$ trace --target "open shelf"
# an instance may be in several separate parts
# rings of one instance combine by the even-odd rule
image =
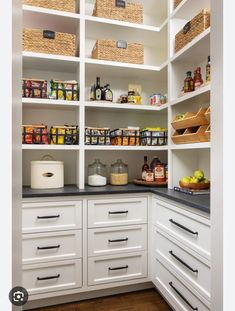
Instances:
[[[201,143],[197,143],[185,144],[181,144],[177,145],[171,144],[169,147],[169,149],[174,150],[179,150],[196,149],[210,149],[211,147],[211,143],[209,142],[203,142]]]
[[[23,144],[22,147],[23,150],[56,150],[79,150],[80,148],[80,146],[78,145],[51,145],[29,144]]]
[[[164,150],[168,150],[168,146],[167,145],[163,146],[125,146],[107,145],[85,145],[84,148],[86,150],[107,150],[113,151],[111,150],[133,151],[131,150],[138,151],[151,151],[160,150],[158,151]]]
[[[51,109],[74,110],[78,109],[80,103],[79,101],[75,101],[57,100],[48,99],[28,98],[22,98],[22,101],[23,107],[32,108],[47,108]]]
[[[193,18],[196,15],[203,9],[210,9],[210,0],[196,0],[198,1],[192,0],[183,0],[172,13],[171,12],[170,18],[184,19],[189,20]]]
[[[176,105],[182,103],[194,103],[207,102],[210,100],[210,96],[211,86],[209,83],[209,85],[201,87],[201,88],[193,92],[191,92],[180,97],[170,102],[170,104],[171,106]]]

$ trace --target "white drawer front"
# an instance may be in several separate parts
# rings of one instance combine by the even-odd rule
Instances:
[[[23,204],[22,218],[23,226],[23,233],[27,233],[51,231],[73,229],[77,229],[82,228],[82,202],[45,202],[41,203],[27,203]]]
[[[80,287],[82,286],[82,265],[81,258],[75,261],[69,260],[62,263],[59,262],[46,264],[25,265],[23,268],[23,286],[28,290],[30,295],[34,294],[45,293],[56,291]]]
[[[176,239],[186,244],[187,246],[192,248],[199,253],[209,259],[210,259],[210,228],[209,224],[205,220],[200,217],[194,218],[196,216],[191,213],[185,211],[179,208],[170,205],[164,202],[157,201],[157,206],[153,206],[153,208],[156,208],[156,220],[154,223],[160,228]]]
[[[147,277],[147,256],[146,252],[141,252],[139,253],[135,253],[123,255],[116,256],[96,257],[98,258],[92,257],[88,259],[88,285],[92,285],[122,281],[140,278]]]
[[[120,199],[98,200],[88,200],[88,228],[97,227],[101,227],[114,226],[136,224],[147,223],[147,198],[128,198],[124,199]]]
[[[27,234],[23,235],[22,247],[23,259],[23,264],[54,261],[58,260],[73,259],[82,257],[82,232],[80,229],[75,231],[66,231],[50,233],[31,234]]]
[[[178,306],[179,310],[184,311],[190,311],[194,310],[201,311],[210,311],[209,307],[205,304],[197,297],[181,282],[164,267],[160,262],[156,260],[155,267],[155,283],[158,288],[161,292],[167,296],[171,297],[169,298]]]
[[[202,261],[196,258],[191,254],[183,249],[161,234],[155,232],[155,238],[154,248],[155,254],[160,261],[164,262],[168,265],[182,277],[186,279],[191,285],[195,287],[197,291],[207,299],[210,300],[210,288],[211,284],[210,279],[210,267]]]
[[[124,227],[89,229],[88,232],[88,256],[96,256],[128,252],[135,251],[141,251],[146,250],[147,246],[147,225],[135,225],[133,226],[122,226]]]

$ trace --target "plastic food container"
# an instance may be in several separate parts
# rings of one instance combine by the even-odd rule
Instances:
[[[31,188],[34,189],[46,189],[63,188],[64,186],[64,162],[62,161],[55,161],[50,155],[46,155],[39,161],[31,161]],[[44,160],[47,158],[49,160]]]

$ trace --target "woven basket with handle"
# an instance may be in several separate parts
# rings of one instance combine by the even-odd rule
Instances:
[[[101,40],[97,40],[92,52],[92,58],[96,59],[112,61],[128,63],[141,64],[145,63],[144,62],[144,47],[142,44],[134,43],[128,43],[124,41],[107,40],[99,39]],[[124,43],[124,45],[121,44]]]
[[[40,7],[62,11],[71,12],[77,12],[77,4],[76,0],[23,0],[23,4],[28,5]]]

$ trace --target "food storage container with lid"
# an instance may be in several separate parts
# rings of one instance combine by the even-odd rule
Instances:
[[[88,185],[91,186],[105,186],[107,183],[107,170],[106,165],[101,163],[99,159],[95,159],[95,160],[92,164],[88,165]]]
[[[128,165],[123,163],[121,159],[118,159],[117,162],[111,165],[110,180],[110,184],[113,185],[124,185],[128,184]]]

